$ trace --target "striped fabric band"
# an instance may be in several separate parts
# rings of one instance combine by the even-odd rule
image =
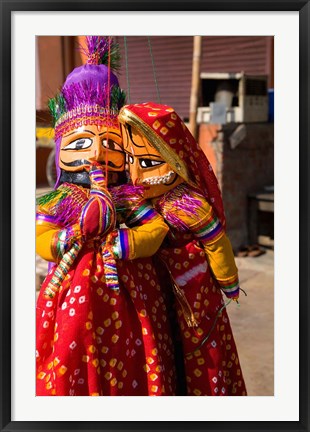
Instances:
[[[131,213],[126,223],[129,227],[131,227],[148,223],[153,219],[159,215],[157,213],[150,204],[146,202],[143,202],[143,203]]]
[[[48,223],[57,225],[56,224],[56,218],[54,216],[40,213],[37,213],[36,215],[36,219],[37,223]]]
[[[121,247],[119,234],[119,230],[117,230],[117,235],[116,235],[111,243],[111,249],[113,254],[115,258],[120,259],[122,259],[122,252]]]
[[[119,290],[119,283],[117,271],[117,266],[114,258],[110,250],[105,246],[104,246],[102,251],[102,255],[104,267],[105,280],[106,280],[107,287],[113,290]]]
[[[218,280],[219,283],[221,288],[225,294],[228,298],[238,298],[239,296],[239,283],[238,274],[233,277],[225,281],[220,281]]]
[[[53,236],[51,242],[51,249],[53,257],[56,262],[59,260],[60,256],[58,254],[59,246],[58,248],[59,239],[57,231]]]
[[[129,258],[129,252],[130,254],[129,245],[129,237],[128,230],[124,228],[119,230],[118,229],[119,249],[119,258],[123,259],[124,260]]]
[[[195,237],[204,243],[207,243],[216,241],[222,235],[223,231],[222,225],[221,224],[219,220],[214,214],[212,211],[210,215],[208,218],[205,222],[203,226],[201,226],[196,230],[195,231]]]
[[[105,179],[103,173],[101,169],[92,169],[90,172],[90,174],[91,180],[97,183],[101,183],[104,184]]]
[[[109,206],[110,211],[108,212],[111,218],[114,219],[114,204],[112,199],[109,193],[105,193],[99,190],[94,190],[96,189],[92,190],[91,189],[90,195],[93,196],[97,196],[102,200]]]
[[[102,191],[97,189],[91,189],[90,194],[92,196],[97,196],[103,199],[108,202],[111,207],[113,206],[114,208],[114,204],[110,195],[107,191],[105,192]]]
[[[83,208],[81,213],[80,220],[81,231],[83,232],[84,230],[84,223],[86,216],[86,214],[89,208],[89,201]]]
[[[52,245],[53,255],[56,260],[61,259],[68,250],[71,244],[76,240],[80,238],[80,230],[78,224],[77,224],[59,231],[54,235],[52,241]]]
[[[114,206],[111,198],[109,194],[106,194],[98,190],[91,190],[91,197],[87,204],[83,207],[80,219],[81,230],[84,231],[85,222],[89,209],[91,206],[93,201],[97,199],[100,205],[100,221],[99,219],[100,224],[98,227],[98,235],[103,233],[110,229],[114,228],[116,219]]]
[[[71,249],[65,254],[55,270],[53,275],[47,287],[44,292],[44,296],[48,298],[54,298],[59,290],[64,279],[71,267],[80,251],[82,247],[82,242],[77,242],[73,244]]]
[[[59,231],[57,235],[58,239],[58,240],[56,244],[56,250],[57,258],[61,258],[64,254],[66,250],[67,244],[68,246],[67,239],[67,230],[66,229]]]

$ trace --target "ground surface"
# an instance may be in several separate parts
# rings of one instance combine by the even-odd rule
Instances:
[[[237,345],[244,376],[247,386],[248,394],[258,396],[268,396],[274,394],[274,283],[274,252],[268,250],[266,254],[260,256],[255,258],[248,257],[242,258],[236,258],[242,290],[246,290],[247,296],[244,296],[241,292],[239,307],[232,303],[228,306],[228,310]]]

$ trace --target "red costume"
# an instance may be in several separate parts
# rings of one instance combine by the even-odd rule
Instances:
[[[178,321],[183,350],[188,395],[246,395],[246,391],[236,347],[221,290],[231,299],[237,300],[239,295],[238,275],[231,246],[225,232],[225,219],[222,200],[216,178],[208,161],[189,131],[171,106],[148,103],[123,106],[118,117],[121,123],[124,149],[129,154],[130,172],[134,184],[145,186],[145,196],[152,198],[154,207],[164,218],[170,229],[164,246],[158,254],[168,271],[174,286]]]
[[[44,258],[55,263],[42,286],[37,303],[37,395],[75,396],[122,395],[175,395],[175,374],[173,346],[165,303],[165,297],[148,254],[155,253],[169,229],[162,219],[134,188],[125,186],[106,188],[107,167],[116,173],[124,171],[124,155],[119,149],[120,132],[116,116],[123,99],[116,76],[100,60],[103,56],[107,60],[111,51],[110,38],[90,37],[88,41],[89,61],[69,74],[60,94],[49,103],[55,122],[57,178],[56,190],[38,199],[37,220],[37,251]],[[132,229],[120,228],[122,223],[132,224]]]

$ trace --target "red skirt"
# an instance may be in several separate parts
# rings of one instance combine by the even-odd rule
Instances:
[[[236,346],[222,294],[211,272],[205,257],[205,251],[193,240],[184,247],[176,248],[166,248],[161,250],[160,255],[162,260],[166,265],[169,273],[176,286],[175,291],[177,318],[183,354],[186,379],[186,395],[207,396],[246,396],[246,390]]]
[[[106,286],[103,260],[99,248],[95,249],[93,243],[84,246],[61,286],[60,290],[53,299],[47,299],[44,295],[44,290],[51,278],[55,269],[51,271],[42,285],[37,304],[37,320],[36,341],[37,379],[36,392],[37,396],[48,395],[67,396],[132,395],[174,395],[176,386],[173,346],[164,295],[162,291],[150,259],[142,259],[118,263],[119,290],[114,290]]]

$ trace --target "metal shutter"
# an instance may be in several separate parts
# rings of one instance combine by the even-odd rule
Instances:
[[[191,83],[193,38],[189,36],[153,36],[150,37],[158,84],[162,103],[173,106],[182,118],[188,118]],[[222,36],[224,37],[203,37],[202,48],[201,71],[206,72],[239,72],[243,71],[250,74],[272,74],[271,47],[272,37]],[[128,70],[130,86],[130,103],[135,103],[152,101],[158,102],[152,67],[152,62],[148,44],[148,38],[144,36],[131,36],[127,38]],[[122,57],[122,72],[120,78],[120,84],[122,88],[127,89],[124,42],[124,38],[118,35],[117,40],[120,45]]]

